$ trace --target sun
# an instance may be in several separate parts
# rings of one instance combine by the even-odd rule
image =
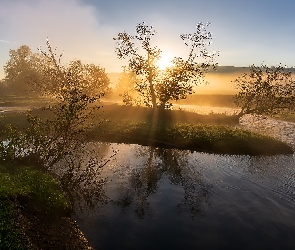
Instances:
[[[161,55],[161,57],[157,63],[157,67],[158,66],[160,70],[165,70],[166,68],[171,66],[172,64],[172,62],[171,62],[174,57],[171,53],[167,52],[162,52]]]

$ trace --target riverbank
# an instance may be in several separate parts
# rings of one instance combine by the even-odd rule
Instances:
[[[71,207],[55,179],[48,173],[28,167],[20,166],[6,165],[0,164],[0,249],[10,249],[21,250],[26,249],[30,250],[45,249],[92,249],[89,245],[83,234],[79,229],[76,223],[70,219]]]
[[[267,135],[263,135],[257,131],[249,131],[239,127],[239,117],[235,115],[216,114],[202,115],[192,112],[180,110],[160,110],[154,111],[151,109],[136,107],[130,107],[115,105],[108,105],[103,108],[101,123],[95,125],[87,134],[87,139],[91,141],[97,141],[119,143],[135,144],[158,147],[181,149],[218,154],[259,155],[293,154],[293,149],[288,145],[280,140]]]
[[[159,109],[155,111],[149,108],[124,106],[115,104],[110,104],[104,106],[97,111],[97,118],[90,120],[91,125],[91,129],[86,131],[86,136],[89,141],[94,141],[136,144],[158,147],[182,149],[196,151],[219,154],[260,155],[293,154],[294,150],[288,145],[279,139],[273,138],[266,134],[262,135],[259,130],[253,132],[246,129],[239,125],[239,117],[235,115],[218,114],[212,113],[207,115],[203,115],[192,112],[181,110],[163,110]],[[7,124],[11,124],[15,126],[20,130],[28,126],[25,113],[13,113],[0,116],[0,130]],[[34,109],[31,113],[46,120],[53,115],[48,112],[41,109]]]
[[[94,132],[89,132],[88,139],[92,141],[98,141],[116,143],[138,144],[138,145],[177,149],[211,153],[218,154],[243,155],[251,155],[249,156],[260,155],[293,154],[292,148],[284,142],[268,136],[264,136],[258,133],[250,132],[245,130],[223,126],[211,126],[191,124],[179,124],[166,128],[164,132],[157,130],[153,131],[149,129],[149,125],[143,124],[129,124],[127,123],[125,127],[120,126],[115,129],[109,129],[98,134]]]

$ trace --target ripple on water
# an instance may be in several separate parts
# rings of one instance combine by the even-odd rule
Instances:
[[[287,248],[295,245],[295,240],[293,236],[295,228],[295,170],[294,157],[289,155],[265,156],[261,157],[218,155],[169,149],[160,149],[135,145],[111,144],[103,149],[107,157],[115,147],[118,152],[111,162],[103,171],[103,175],[108,176],[110,181],[104,188],[112,201],[87,214],[76,210],[76,218],[83,231],[94,247],[101,249],[162,249],[168,246],[172,249],[213,248],[236,249],[252,249],[256,246],[266,249]]]
[[[240,122],[239,126],[245,129],[261,133],[269,136],[269,135],[274,137],[287,143],[294,149],[295,149],[295,123],[291,122],[281,121],[265,117],[266,116],[250,115],[244,115],[244,116],[240,118]]]

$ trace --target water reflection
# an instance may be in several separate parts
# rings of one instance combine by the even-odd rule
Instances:
[[[111,156],[114,148],[118,149],[118,154],[100,171],[100,176],[107,179],[104,189],[109,202],[97,206],[92,210],[77,210],[74,217],[90,242],[97,249],[251,249],[285,249],[295,246],[294,232],[295,228],[295,170],[294,155],[282,155],[267,157],[259,157],[218,155],[168,149],[164,149],[134,145],[113,144],[106,146],[94,143],[92,147],[105,157]]]
[[[107,182],[107,177],[102,176],[102,170],[111,160],[116,154],[116,150],[113,149],[110,144],[102,143],[88,143],[86,144],[81,144],[79,149],[64,157],[62,161],[55,165],[52,172],[58,175],[60,181],[70,200],[74,207],[74,210],[87,211],[98,209],[103,204],[108,203],[109,199],[105,193],[105,185]]]
[[[138,218],[144,218],[149,208],[149,204],[148,197],[157,192],[158,188],[158,182],[166,175],[171,185],[179,185],[184,189],[183,201],[177,205],[178,212],[185,210],[189,210],[194,215],[200,211],[204,201],[208,203],[209,197],[209,190],[211,186],[205,183],[200,172],[198,171],[191,171],[188,165],[188,151],[181,151],[172,149],[168,149],[149,147],[137,147],[136,157],[142,159],[140,167],[132,169],[126,188],[120,195],[118,199],[113,201],[115,204],[120,206],[124,211],[134,203],[136,204],[135,212]]]

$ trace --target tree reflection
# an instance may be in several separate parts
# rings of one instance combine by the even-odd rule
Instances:
[[[116,155],[116,151],[110,148],[110,144],[85,143],[81,147],[63,160],[60,164],[56,164],[53,170],[54,173],[59,176],[63,189],[67,194],[73,206],[75,211],[89,210],[93,210],[97,208],[102,204],[107,203],[109,199],[105,193],[105,189],[104,188],[107,181],[106,177],[102,176],[103,167],[110,162],[111,158]]]
[[[160,180],[167,177],[171,185],[181,185],[184,191],[184,196],[182,201],[177,206],[177,212],[180,213],[184,211],[190,212],[194,216],[200,212],[204,203],[209,203],[209,200],[211,185],[207,184],[198,168],[189,163],[188,159],[189,151],[182,151],[174,149],[167,149],[151,147],[139,147],[137,154],[142,160],[142,166],[133,169],[128,181],[127,188],[114,203],[120,206],[124,212],[129,207],[135,204],[135,212],[138,218],[143,219],[149,211],[150,205],[148,198],[157,192]]]

